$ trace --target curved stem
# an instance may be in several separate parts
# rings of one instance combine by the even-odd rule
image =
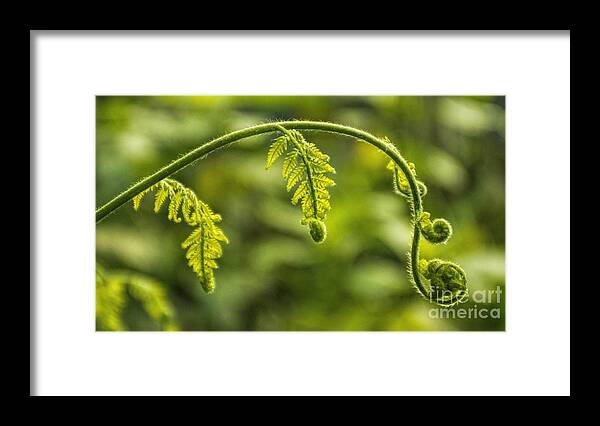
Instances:
[[[350,127],[332,123],[312,121],[283,121],[263,124],[232,132],[211,141],[193,150],[162,168],[153,174],[141,180],[96,210],[96,224],[135,196],[153,185],[179,171],[216,150],[248,137],[275,132],[281,132],[287,129],[321,131],[352,137],[361,140],[374,146],[382,151],[397,164],[407,178],[411,193],[411,202],[414,232],[412,246],[410,254],[411,274],[417,289],[424,297],[429,298],[429,293],[421,281],[419,271],[419,254],[420,230],[418,226],[417,219],[422,211],[422,203],[416,180],[407,162],[398,151],[393,144],[378,138],[367,132]]]
[[[357,138],[377,147],[386,153],[401,169],[407,178],[411,189],[415,211],[421,211],[421,200],[416,181],[407,163],[397,151],[393,145],[361,130],[328,122],[302,121],[283,121],[259,125],[226,134],[207,143],[193,150],[135,184],[96,210],[96,223],[100,222],[105,217],[130,200],[136,195],[158,182],[179,171],[216,150],[248,137],[280,131],[280,127],[299,130],[313,130],[334,133]]]

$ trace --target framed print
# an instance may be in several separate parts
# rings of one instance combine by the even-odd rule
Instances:
[[[261,32],[245,31],[30,31],[32,175],[31,340],[30,395],[570,395],[570,31],[497,31]]]

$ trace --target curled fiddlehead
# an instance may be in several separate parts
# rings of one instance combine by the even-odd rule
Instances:
[[[440,218],[433,220],[430,219],[431,215],[429,212],[422,212],[419,216],[418,221],[417,221],[423,235],[430,242],[436,244],[442,244],[448,241],[452,234],[452,228],[450,223],[446,219]]]
[[[466,275],[462,268],[457,264],[439,259],[433,259],[429,261],[420,258],[420,234],[432,244],[445,244],[450,238],[452,234],[452,226],[446,219],[440,218],[431,220],[431,214],[423,210],[422,197],[427,194],[427,188],[424,183],[416,179],[416,169],[414,164],[404,162],[406,171],[402,171],[398,164],[402,164],[402,157],[396,148],[386,137],[384,139],[387,144],[386,150],[398,159],[392,159],[386,168],[393,170],[393,186],[395,192],[408,200],[412,217],[413,227],[413,237],[412,248],[408,255],[409,265],[408,269],[410,281],[422,296],[435,303],[445,306],[451,306],[465,301],[468,297],[468,292]],[[422,283],[421,275],[430,282],[428,290]]]
[[[221,242],[228,243],[228,239],[220,228],[215,224],[221,221],[221,216],[213,212],[207,204],[200,200],[192,190],[186,187],[179,182],[172,179],[164,179],[133,197],[133,207],[137,211],[143,198],[148,192],[155,191],[154,212],[158,213],[168,198],[169,199],[168,212],[168,219],[176,223],[181,223],[183,219],[189,225],[195,227],[194,231],[190,234],[182,244],[182,248],[187,249],[186,254],[188,264],[197,275],[201,285],[205,292],[212,293],[215,287],[214,269],[218,268],[216,260],[222,256]]]
[[[405,175],[401,170],[391,159],[387,166],[388,169],[393,171],[393,187],[395,193],[402,196],[406,198],[410,198],[411,194],[409,185],[408,180]],[[425,184],[421,181],[417,181],[417,185],[419,190],[420,196],[423,197],[427,194],[427,188]],[[414,163],[408,163],[408,165],[416,178],[416,169]],[[386,137],[385,141],[389,141]]]
[[[291,200],[294,205],[300,204],[303,216],[301,224],[308,225],[310,234],[314,242],[321,243],[326,239],[327,232],[325,222],[326,216],[331,207],[329,200],[330,196],[327,188],[336,185],[334,181],[325,175],[325,173],[335,174],[335,170],[329,163],[329,157],[321,152],[314,144],[307,142],[301,133],[295,130],[289,131],[281,126],[283,135],[275,139],[268,151],[265,169],[270,168],[278,157],[287,151],[283,164],[282,175],[287,181],[287,191],[291,192],[295,188]]]
[[[438,259],[433,259],[429,261],[422,259],[419,263],[419,272],[430,280],[431,298],[438,303],[443,304],[458,303],[464,301],[468,296],[466,275],[461,267],[451,262]]]

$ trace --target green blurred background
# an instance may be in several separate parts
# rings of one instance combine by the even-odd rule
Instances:
[[[404,199],[394,194],[386,157],[374,147],[343,137],[315,131],[304,135],[332,158],[337,186],[331,188],[332,208],[327,220],[328,236],[325,244],[314,245],[301,221],[300,209],[290,203],[279,164],[265,172],[265,157],[272,135],[253,137],[216,152],[173,177],[191,188],[223,217],[222,228],[230,239],[216,273],[217,290],[211,295],[204,294],[194,273],[188,268],[180,244],[191,231],[189,226],[168,222],[165,211],[154,215],[149,196],[136,214],[129,203],[97,225],[96,244],[98,265],[104,277],[132,274],[165,290],[154,308],[135,292],[126,289],[121,296],[118,325],[97,321],[97,329],[154,330],[259,330],[263,331],[376,330],[504,330],[505,234],[505,97],[332,97],[300,96],[276,97],[141,97],[97,96],[96,202],[98,207],[132,184],[186,152],[222,134],[266,121],[296,119],[329,121],[365,130],[377,136],[388,136],[406,158],[416,164],[418,176],[430,189],[423,202],[434,217],[445,217],[454,225],[454,235],[447,245],[435,246],[422,241],[422,257],[439,257],[459,263],[468,274],[470,293],[501,289],[502,297],[483,304],[472,300],[458,307],[471,310],[470,318],[436,319],[435,306],[420,297],[407,281],[406,255],[410,242],[409,211]],[[501,318],[473,318],[475,308],[497,309]],[[99,311],[111,311],[111,296],[97,299]],[[171,319],[168,325],[157,320],[161,306]]]

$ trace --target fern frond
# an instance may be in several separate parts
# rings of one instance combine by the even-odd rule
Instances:
[[[321,152],[315,144],[307,142],[301,133],[295,130],[288,131],[284,129],[284,135],[275,139],[267,154],[267,168],[269,168],[273,163],[286,149],[291,148],[284,160],[282,172],[283,178],[287,180],[286,189],[289,193],[295,188],[291,199],[292,205],[300,204],[303,216],[301,223],[309,226],[310,235],[315,242],[323,242],[326,235],[324,220],[331,207],[329,202],[330,196],[327,188],[336,184],[333,180],[325,175],[325,173],[335,174],[335,170],[329,163],[329,156]],[[312,221],[318,221],[317,225]]]
[[[109,331],[117,331],[128,330],[122,315],[128,300],[127,294],[141,303],[143,309],[157,324],[163,330],[168,331],[177,330],[177,325],[174,316],[174,311],[167,297],[166,292],[160,283],[144,275],[127,271],[107,272],[97,264],[96,277],[96,321],[98,330]]]
[[[405,175],[402,171],[396,164],[392,159],[387,165],[387,169],[392,170],[393,182],[393,188],[395,193],[402,196],[406,198],[410,198],[411,194],[408,180]],[[427,193],[427,188],[425,184],[417,179],[417,184],[421,197],[424,197]],[[414,176],[416,177],[416,169],[414,163],[410,162],[409,166]]]
[[[215,286],[215,282],[213,270],[218,268],[216,260],[222,256],[222,249],[219,241],[227,242],[227,239],[219,228],[212,222],[204,222],[197,228],[190,235],[182,244],[182,248],[187,249],[186,256],[188,260],[188,264],[197,275],[201,284],[203,289],[208,293],[213,293]]]
[[[436,259],[428,260],[422,259],[419,263],[419,273],[423,274],[430,282],[430,300],[442,305],[451,306],[466,301],[468,297],[467,279],[464,271],[458,264],[440,259]]]
[[[221,216],[213,212],[211,208],[197,197],[193,191],[174,179],[164,179],[143,192],[134,197],[134,209],[138,209],[145,192],[156,191],[155,198],[154,211],[158,212],[167,199],[169,200],[168,209],[168,219],[176,223],[182,222],[182,218],[185,223],[196,228],[192,233],[182,244],[182,248],[187,249],[186,256],[188,264],[197,275],[204,290],[208,293],[214,291],[215,283],[213,270],[217,268],[216,260],[222,256],[221,242],[228,243],[228,240],[224,233],[216,224],[221,221]]]
[[[434,244],[444,244],[449,240],[452,234],[452,226],[446,219],[442,218],[431,220],[431,214],[428,212],[422,212],[419,217],[417,223],[426,240]]]
[[[173,309],[167,298],[166,292],[159,283],[147,277],[136,274],[133,274],[128,277],[128,290],[132,297],[136,299],[141,303],[143,308],[149,316],[159,324],[161,324],[163,329],[170,331],[178,329],[173,321],[174,313]]]
[[[96,276],[96,321],[98,330],[115,331],[125,330],[125,327],[122,318],[122,312],[126,303],[125,293],[123,285],[119,280],[109,279],[104,271],[101,272],[99,267],[97,267]]]

